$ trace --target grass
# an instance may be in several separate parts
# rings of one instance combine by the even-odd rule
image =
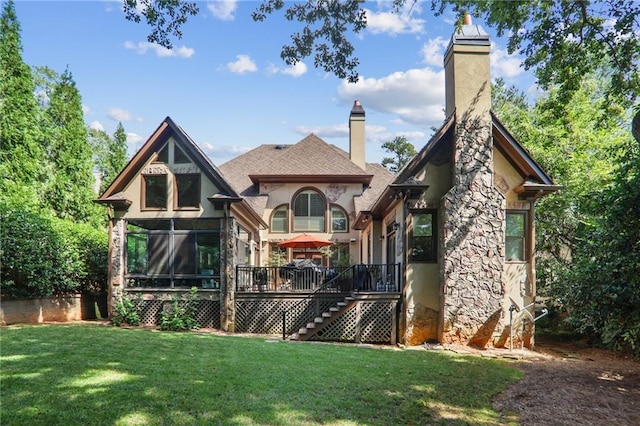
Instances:
[[[383,349],[359,346],[285,342],[276,340],[198,333],[178,333],[88,325],[47,325],[43,326],[14,326],[0,330],[0,425],[196,425],[200,424],[247,425],[344,425],[515,424],[517,417],[499,413],[492,408],[492,398],[523,375],[505,361],[433,351]]]

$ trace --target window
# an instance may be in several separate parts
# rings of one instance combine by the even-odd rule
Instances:
[[[323,232],[325,229],[325,205],[323,197],[318,193],[311,190],[301,192],[297,195],[294,201],[294,231],[314,231]]]
[[[336,206],[332,206],[331,211],[331,232],[348,232],[348,223],[347,216],[344,210]]]
[[[154,162],[161,163],[168,163],[168,144],[167,144],[158,152],[158,155]]]
[[[284,205],[275,209],[272,215],[271,222],[271,232],[276,233],[284,233],[288,232],[288,206]]]
[[[200,205],[200,174],[176,174],[175,177],[177,197],[177,208],[198,208]]]
[[[419,211],[411,213],[413,221],[409,237],[409,260],[415,262],[427,262],[432,263],[437,262],[436,211]]]
[[[126,277],[130,287],[189,287],[218,288],[220,274],[220,250],[219,219],[201,219],[199,220],[132,220],[127,224],[126,237]]]
[[[505,250],[505,256],[507,261],[524,261],[526,258],[526,247],[527,223],[527,213],[523,211],[521,212],[506,212],[506,219]]]
[[[174,144],[174,162],[175,164],[179,164],[190,163],[190,159],[189,158],[184,152],[181,148]]]
[[[143,175],[143,198],[144,204],[141,208],[146,209],[167,209],[167,175],[161,174],[163,175]]]

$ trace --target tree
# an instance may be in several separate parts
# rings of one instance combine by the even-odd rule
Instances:
[[[41,145],[41,136],[38,130],[38,106],[34,94],[34,85],[30,68],[22,60],[22,47],[20,35],[20,25],[17,19],[13,1],[9,1],[4,5],[0,19],[0,191],[21,191],[20,187],[39,188],[44,184],[45,174],[42,166],[44,162],[44,151]]]
[[[611,71],[610,84],[606,92],[608,96],[622,98],[627,104],[635,101],[640,90],[640,2],[625,0],[611,0],[605,3],[594,1],[542,1],[534,2],[487,0],[432,0],[431,7],[438,16],[451,7],[461,18],[465,12],[471,12],[496,29],[499,35],[508,34],[508,48],[511,53],[518,52],[526,57],[525,68],[535,70],[540,85],[545,89],[555,85],[561,87],[561,93],[568,97],[578,88],[581,77],[606,64]],[[263,0],[251,17],[256,21],[263,21],[267,16],[284,10],[285,19],[302,23],[302,30],[292,35],[292,44],[283,46],[281,57],[288,64],[294,64],[314,54],[314,65],[354,83],[358,78],[357,67],[359,63],[350,39],[366,28],[365,3],[357,0],[345,1],[333,0],[323,1],[309,0],[286,4],[284,0]],[[148,40],[171,48],[170,36],[182,36],[180,28],[189,17],[198,13],[197,4],[183,0],[161,1],[143,0],[126,0],[125,5],[126,18],[138,22],[144,19],[153,28]],[[418,0],[393,0],[392,7],[395,12],[412,7]]]
[[[59,217],[71,219],[82,222],[97,220],[97,210],[92,201],[95,197],[92,153],[83,117],[81,98],[69,69],[60,76],[60,81],[54,86],[46,113],[48,127],[46,130],[48,138],[48,158],[52,165],[54,173],[48,191],[48,200],[51,207]]]
[[[399,172],[412,158],[416,156],[417,152],[414,146],[403,136],[398,136],[391,141],[387,141],[382,144],[382,148],[388,152],[393,153],[396,157],[387,157],[383,158],[381,164],[392,172],[395,173]]]
[[[90,142],[94,153],[94,161],[95,167],[100,175],[100,188],[99,192],[102,193],[126,165],[127,159],[127,151],[126,132],[120,122],[112,138],[104,130],[92,129],[88,129]]]

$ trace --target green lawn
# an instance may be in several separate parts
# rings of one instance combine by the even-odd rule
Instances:
[[[299,343],[212,334],[163,332],[92,325],[45,325],[2,328],[0,332],[0,425],[157,425],[208,424],[247,425],[344,425],[514,424],[517,418],[500,414],[492,408],[492,398],[523,375],[504,361],[434,351],[383,349],[350,345]]]

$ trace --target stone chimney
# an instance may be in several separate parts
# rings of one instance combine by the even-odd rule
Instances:
[[[443,231],[440,261],[442,292],[439,328],[439,340],[444,343],[467,344],[477,346],[492,346],[496,341],[496,331],[502,329],[505,321],[502,308],[505,292],[503,279],[504,267],[505,215],[506,201],[504,195],[493,184],[493,151],[489,54],[490,40],[486,32],[467,18],[464,25],[455,31],[445,54],[446,108],[447,118],[455,113],[455,126],[451,174],[453,184],[440,203]]]
[[[355,99],[349,118],[349,152],[351,161],[364,170],[366,169],[365,156],[365,112],[359,101]]]

